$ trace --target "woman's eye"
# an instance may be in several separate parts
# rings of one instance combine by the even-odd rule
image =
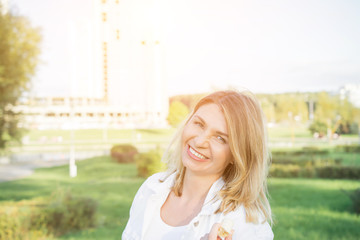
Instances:
[[[203,124],[201,122],[195,121],[194,124],[200,127],[203,127]]]
[[[225,139],[223,137],[219,136],[217,136],[217,138],[220,142],[225,143],[226,143]]]

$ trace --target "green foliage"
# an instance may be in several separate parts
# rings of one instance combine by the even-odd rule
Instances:
[[[360,153],[360,145],[356,144],[357,145],[353,144],[355,145],[340,145],[336,146],[336,150],[338,151],[350,153]]]
[[[358,215],[360,215],[360,188],[359,188],[355,190],[351,193],[349,195],[353,203],[353,208],[354,212]]]
[[[79,231],[72,231],[60,237],[60,239],[120,239],[129,215],[129,210],[134,196],[144,179],[136,176],[137,172],[135,164],[118,164],[112,160],[110,156],[103,156],[89,159],[77,162],[78,170],[78,176],[75,178],[69,178],[69,169],[68,165],[50,168],[36,169],[35,173],[27,178],[14,181],[0,183],[0,208],[8,209],[10,204],[16,204],[23,199],[35,200],[39,198],[44,199],[44,201],[33,203],[38,206],[47,206],[47,200],[54,190],[60,188],[67,189],[78,196],[88,196],[98,202],[97,216],[98,222],[98,227]],[[50,239],[48,234],[45,238],[37,237],[29,238],[21,233],[21,239],[37,240],[40,239]],[[40,236],[40,230],[32,230],[34,236]],[[44,227],[42,233],[46,232]]]
[[[139,153],[138,152],[137,148],[132,145],[128,144],[121,144],[119,145],[114,145],[111,149],[111,155],[112,159],[113,159],[119,163],[131,163],[135,161],[135,155]]]
[[[319,120],[317,120],[313,122],[309,127],[309,131],[313,134],[318,133],[320,138],[321,137],[326,136],[327,132],[327,125],[326,123]]]
[[[175,127],[179,125],[186,117],[189,113],[189,110],[187,106],[181,102],[179,101],[175,101],[171,103],[169,109],[169,114],[167,118],[168,121],[171,126]]]
[[[31,229],[42,229],[46,228],[48,233],[58,236],[62,235],[70,231],[80,230],[96,226],[96,220],[97,202],[91,198],[83,197],[75,197],[69,192],[58,191],[53,195],[51,200],[49,204],[42,208],[37,212],[32,215],[30,222]]]
[[[272,162],[276,164],[292,164],[297,165],[303,167],[318,166],[339,165],[343,162],[341,158],[334,158],[331,156],[329,156],[329,150],[325,149],[321,149],[314,147],[305,147],[300,150],[290,151],[272,151]]]
[[[78,177],[69,179],[68,174],[68,165],[50,168],[38,169],[33,175],[21,180],[0,183],[0,207],[9,209],[10,202],[18,203],[20,199],[36,199],[40,197],[46,197],[59,187],[69,189],[79,195],[87,195],[99,202],[98,215],[102,222],[99,227],[86,230],[70,232],[58,239],[119,239],[124,229],[128,219],[130,206],[134,197],[144,178],[136,177],[137,173],[135,164],[117,164],[108,156],[94,158],[78,162]],[[358,239],[360,218],[354,214],[350,213],[352,205],[350,198],[344,196],[340,189],[351,191],[360,187],[360,182],[356,180],[338,180],[291,178],[269,178],[270,203],[275,217],[275,224],[273,228],[275,239],[298,240],[321,240],[325,239],[352,240]],[[27,238],[22,235],[21,239],[49,239],[50,237]]]
[[[39,201],[19,201],[21,202],[11,203],[5,206],[0,206],[0,240],[4,239],[9,240],[20,240],[24,239],[31,240],[52,239],[52,235],[48,233],[46,229],[30,229],[30,213],[34,210],[33,203]]]
[[[192,110],[200,99],[207,95],[207,94],[203,93],[205,94],[197,94],[179,95],[170,97],[170,105],[174,102],[179,101],[177,102],[182,102],[183,104],[187,106],[188,109]]]
[[[21,239],[21,231],[22,233],[21,226],[21,221],[20,223],[21,216],[19,216],[19,212],[17,208],[7,208],[6,211],[3,209],[0,210],[0,239],[6,239],[10,240]]]
[[[161,171],[164,170],[165,165],[163,164],[161,160],[162,156],[162,151],[159,150],[161,149],[153,149],[148,152],[144,153],[139,153],[141,154],[136,155],[135,160],[138,172],[139,177],[147,177],[152,175],[153,174]]]
[[[339,179],[360,179],[360,167],[350,166],[340,166],[336,165],[324,166],[320,166],[318,167],[310,165],[305,166],[301,166],[294,164],[272,164],[270,168],[269,175],[270,177],[287,178],[316,178]]]
[[[360,179],[360,167],[350,166],[321,166],[323,167],[318,167],[316,168],[317,176],[320,178],[341,179]]]
[[[306,177],[307,178],[319,178],[342,179],[360,179],[360,166],[342,166],[343,159],[339,157],[342,155],[332,153],[331,156],[328,149],[321,149],[314,147],[305,147],[301,150],[291,151],[272,151],[272,163],[269,174],[273,177],[288,178]],[[342,147],[348,147],[346,145]]]
[[[0,14],[0,34],[1,38],[0,45],[0,126],[0,149],[5,148],[8,142],[13,139],[19,139],[21,135],[21,131],[17,127],[21,114],[17,112],[13,108],[24,91],[28,90],[30,78],[34,73],[38,62],[38,58],[40,51],[39,46],[41,39],[39,29],[34,29],[25,17],[17,16],[10,12],[6,14]]]

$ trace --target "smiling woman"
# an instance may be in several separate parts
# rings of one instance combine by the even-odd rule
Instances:
[[[266,182],[268,167],[268,155],[265,122],[261,108],[254,96],[250,93],[231,91],[219,91],[211,94],[200,100],[187,120],[175,136],[163,158],[168,164],[168,171],[151,176],[141,187],[135,197],[130,212],[130,217],[122,236],[123,240],[138,239],[201,239],[205,240],[228,239],[273,239],[273,234],[269,223],[272,222],[270,205],[267,199],[267,186]]]

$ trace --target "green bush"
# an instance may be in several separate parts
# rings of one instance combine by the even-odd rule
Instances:
[[[81,197],[75,197],[68,192],[57,191],[53,196],[53,198],[49,204],[42,207],[36,212],[32,214],[30,221],[30,229],[46,229],[47,232],[56,236],[59,236],[71,231],[76,230],[80,230],[96,226],[96,218],[97,202],[91,198]]]
[[[324,166],[322,167],[318,167],[316,168],[317,176],[320,178],[341,179],[360,179],[360,167],[350,166]]]
[[[294,164],[279,164],[273,163],[270,168],[269,175],[270,177],[287,178],[296,178],[300,177],[307,178],[314,178],[319,177],[317,178],[340,179],[360,179],[360,167],[332,165],[328,166],[318,166],[318,167],[311,165],[302,166]]]
[[[291,164],[284,165],[280,164],[272,164],[270,168],[270,172],[269,173],[270,177],[289,178],[296,178],[300,176],[300,166]]]
[[[5,206],[4,208],[0,208],[0,240],[23,240],[21,239],[33,240],[52,239],[52,235],[48,233],[46,229],[30,229],[30,220],[31,209],[32,208],[21,202],[17,202],[15,203],[9,203],[14,206]]]
[[[325,149],[319,149],[318,147],[310,146],[306,146],[308,147],[303,147],[301,151],[299,152],[302,152],[308,155],[325,155],[329,153],[329,150]]]
[[[358,144],[354,144],[352,145],[340,145],[336,146],[335,150],[341,152],[354,153],[360,153],[360,145]]]
[[[19,213],[17,208],[7,208],[5,212],[5,210],[0,210],[0,239],[9,240],[21,239],[21,231],[22,233],[20,218]]]
[[[163,171],[165,166],[164,164],[161,160],[162,156],[162,151],[159,150],[161,149],[153,149],[148,152],[144,153],[141,153],[135,156],[135,161],[137,168],[139,177],[147,177],[157,172]]]
[[[276,164],[289,165],[287,164],[293,165],[297,165],[302,167],[309,166],[322,166],[337,165],[341,165],[341,164],[343,160],[339,158],[334,159],[330,158],[312,157],[314,158],[309,157],[309,158],[303,156],[299,157],[276,156],[275,156],[273,156],[272,159],[272,163]]]
[[[276,159],[277,158],[285,157],[289,158],[304,157],[302,158],[312,159],[322,157],[325,155],[329,154],[329,150],[325,149],[320,149],[316,147],[304,147],[300,150],[292,151],[272,151],[272,158]]]
[[[135,156],[138,152],[137,148],[132,145],[128,144],[122,144],[118,145],[114,145],[111,149],[111,158],[119,163],[130,163],[134,162]]]
[[[360,188],[359,188],[357,189],[352,193],[350,194],[349,195],[353,203],[353,209],[358,216],[360,213]]]
[[[314,121],[309,127],[309,129],[312,134],[317,133],[319,133],[319,136],[322,137],[326,135],[327,131],[327,124],[325,122],[319,121]]]

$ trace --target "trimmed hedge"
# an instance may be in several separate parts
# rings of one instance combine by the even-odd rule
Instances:
[[[335,150],[337,151],[351,153],[360,153],[360,145],[358,144],[354,144],[352,145],[340,145],[336,146]]]
[[[308,166],[302,167],[298,165],[292,164],[285,164],[287,165],[279,164],[272,164],[270,168],[269,175],[270,177],[289,178],[297,178],[301,177],[306,178],[317,178],[340,179],[360,179],[360,167],[348,166],[326,166],[316,167]]]
[[[308,157],[323,156],[329,154],[329,150],[325,149],[320,149],[316,147],[304,147],[300,150],[294,151],[280,151],[282,150],[276,151],[272,151],[272,156],[273,158],[278,157],[291,157],[289,158],[296,157],[301,157],[299,156],[310,158]]]
[[[312,158],[312,159],[301,157],[296,158],[296,157],[293,158],[281,156],[282,157],[273,157],[272,159],[272,163],[276,164],[289,165],[308,166],[318,166],[341,165],[343,159],[338,158],[334,159],[328,158]]]
[[[320,178],[341,179],[360,179],[360,167],[350,166],[322,166],[324,167],[320,167],[316,168],[317,176]]]
[[[132,145],[128,144],[121,144],[117,145],[114,145],[111,149],[111,158],[119,163],[133,163],[135,160],[135,155],[138,154],[138,151],[136,147]]]

